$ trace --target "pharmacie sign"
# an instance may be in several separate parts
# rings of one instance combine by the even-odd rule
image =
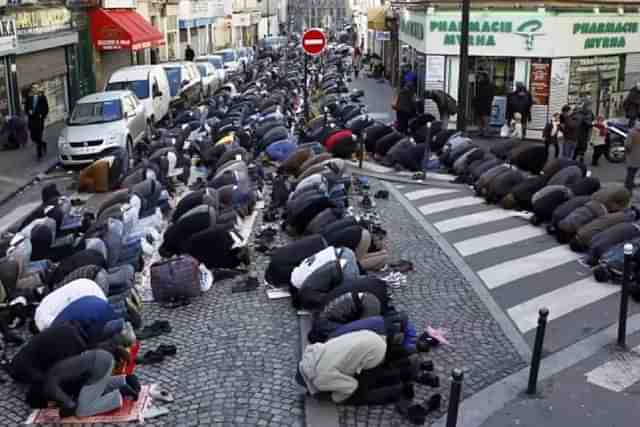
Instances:
[[[543,25],[543,20],[534,18],[515,23],[510,20],[498,19],[484,20],[471,20],[469,24],[469,46],[483,46],[500,48],[504,40],[500,35],[512,35],[521,39],[522,47],[525,50],[534,50],[536,39],[546,34],[542,31]],[[461,22],[458,20],[433,19],[428,24],[430,33],[434,33],[441,37],[443,46],[456,46],[460,44],[461,34]]]
[[[638,34],[639,30],[639,26],[638,22],[578,22],[573,25],[573,35],[586,35],[583,46],[584,49],[611,48],[624,48],[628,46],[627,37],[629,35]]]

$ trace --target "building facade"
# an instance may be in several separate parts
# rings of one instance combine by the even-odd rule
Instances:
[[[475,121],[472,107],[478,73],[487,73],[497,89],[491,119],[492,126],[501,126],[505,119],[506,95],[512,91],[516,82],[524,83],[533,96],[532,121],[529,126],[532,136],[540,136],[543,128],[552,114],[561,110],[562,106],[574,104],[587,97],[592,101],[595,114],[610,118],[622,115],[622,101],[628,90],[640,80],[640,13],[623,11],[604,13],[589,8],[580,13],[540,10],[471,10],[470,25],[468,82],[469,94],[467,117]],[[454,99],[458,97],[459,72],[460,12],[431,9],[425,12],[403,12],[400,19],[400,40],[402,44],[403,61],[413,64],[419,76],[421,88],[446,90]],[[434,104],[427,102],[427,111],[437,114]]]

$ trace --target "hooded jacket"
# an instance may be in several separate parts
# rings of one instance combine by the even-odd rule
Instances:
[[[595,200],[591,200],[582,206],[576,209],[558,223],[558,229],[565,233],[572,235],[576,233],[579,228],[595,219],[603,216],[608,213],[605,205]]]
[[[562,169],[550,178],[547,184],[548,186],[557,185],[564,185],[568,186],[576,183],[582,179],[584,174],[582,170],[577,166],[569,166]]]
[[[591,246],[589,250],[589,254],[592,260],[596,261],[608,250],[615,245],[624,242],[640,237],[640,227],[637,223],[627,222],[623,222],[615,225],[593,236],[591,242]]]
[[[59,315],[64,310],[71,304],[81,298],[89,296],[97,297],[106,302],[107,300],[105,293],[94,281],[87,279],[78,279],[61,287],[47,295],[38,306],[35,313],[35,322],[38,329],[42,332],[49,327]]]
[[[552,215],[551,224],[555,227],[557,227],[558,223],[568,216],[575,210],[583,206],[592,199],[588,196],[578,196],[570,199],[560,205],[554,210]]]
[[[604,204],[610,212],[616,212],[622,210],[628,206],[631,199],[631,193],[621,184],[612,184],[604,188],[603,188],[593,194],[591,198]]]
[[[590,247],[592,239],[595,235],[612,227],[620,223],[636,221],[638,218],[638,213],[634,208],[629,208],[618,212],[608,214],[598,218],[585,225],[578,230],[576,237],[577,242],[585,247]]]
[[[312,395],[322,392],[331,392],[332,400],[337,403],[347,400],[356,390],[359,382],[354,378],[364,370],[371,369],[381,364],[384,360],[387,348],[386,340],[376,333],[369,331],[357,331],[332,339],[325,343],[312,344],[306,347],[299,365],[299,371],[309,391]]]

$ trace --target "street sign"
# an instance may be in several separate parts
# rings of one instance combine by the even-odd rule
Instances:
[[[327,43],[325,34],[321,29],[313,28],[315,29],[310,29],[304,32],[302,39],[302,46],[305,52],[310,55],[315,56],[319,55],[323,52],[325,48]]]

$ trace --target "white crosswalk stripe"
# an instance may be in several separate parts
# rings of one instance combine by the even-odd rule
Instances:
[[[458,208],[482,204],[484,203],[484,200],[476,197],[472,197],[462,197],[444,201],[427,203],[420,206],[418,208],[420,212],[426,215],[452,210]]]
[[[455,193],[459,191],[454,189],[436,188],[426,188],[428,189],[423,189],[410,192],[405,194],[406,198],[411,201],[423,198],[436,196],[441,195]]]
[[[600,300],[619,291],[619,287],[608,284],[596,282],[592,277],[588,277],[527,301],[523,303],[508,309],[508,313],[516,324],[520,331],[524,333],[536,328],[538,320],[538,312],[541,307],[545,307],[549,309],[548,322],[559,318],[577,309]]]
[[[494,289],[519,279],[548,270],[575,260],[577,259],[576,254],[570,250],[567,246],[558,246],[553,248],[541,251],[531,255],[516,259],[505,261],[479,271],[478,275],[485,283],[489,289]]]
[[[518,227],[469,239],[458,242],[454,246],[463,257],[472,255],[511,244],[519,242],[547,234],[545,229],[541,227],[534,227],[530,225],[525,225]]]
[[[598,283],[589,270],[578,263],[581,255],[572,251],[568,245],[559,244],[553,236],[548,235],[545,226],[536,227],[525,222],[532,214],[506,210],[496,206],[487,206],[485,210],[462,214],[460,209],[485,204],[484,199],[473,196],[464,186],[441,188],[434,186],[427,188],[406,185],[401,191],[406,199],[414,203],[417,209],[429,220],[435,214],[440,214],[436,219],[430,221],[433,226],[463,258],[468,258],[471,265],[480,265],[475,272],[494,298],[511,319],[518,330],[531,342],[537,325],[540,307],[549,308],[548,322],[561,324],[578,332],[566,340],[578,339],[585,336],[575,319],[584,316],[592,316],[585,319],[593,329],[608,327],[613,321],[609,315],[606,319],[593,319],[593,306],[601,304],[609,305],[610,297],[620,291],[620,287],[609,283]],[[562,342],[564,334],[553,332],[560,336],[556,338],[558,349],[575,341]],[[596,371],[592,376],[599,379],[603,374]],[[469,258],[489,251],[490,255]],[[617,314],[617,306],[607,311]],[[637,377],[633,382],[640,381],[640,368]],[[563,328],[555,327],[551,331],[559,331]],[[618,387],[628,386],[630,380]],[[523,222],[512,220],[521,217]],[[600,321],[604,323],[594,327]]]
[[[521,214],[517,212],[501,209],[493,209],[491,210],[485,211],[437,222],[434,225],[440,232],[445,233],[453,231],[483,224],[508,218],[520,216],[528,218],[531,215]]]

